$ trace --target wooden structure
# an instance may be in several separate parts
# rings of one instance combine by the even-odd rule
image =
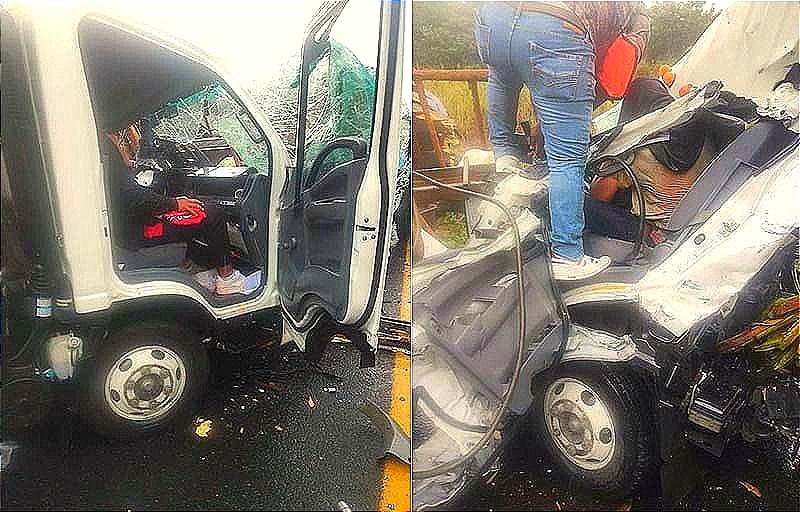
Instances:
[[[415,69],[412,73],[413,87],[419,98],[425,129],[433,147],[438,167],[421,169],[414,167],[419,171],[444,183],[480,191],[485,189],[487,175],[494,170],[494,165],[479,165],[459,167],[448,166],[442,148],[429,107],[424,81],[467,82],[470,93],[474,111],[475,127],[480,135],[482,148],[489,148],[486,116],[480,102],[477,83],[488,81],[488,69],[483,69]],[[434,186],[422,178],[414,176],[412,180],[413,200],[415,204],[415,221],[424,220],[424,216],[434,211],[440,200],[464,200],[463,195]],[[419,151],[415,147],[415,155]]]
[[[486,119],[480,103],[478,91],[478,82],[486,82],[488,78],[488,69],[462,69],[458,70],[446,69],[415,69],[412,73],[413,87],[419,98],[428,135],[433,145],[439,167],[444,167],[446,163],[441,146],[430,112],[424,85],[424,81],[466,82],[470,90],[474,112],[475,125],[481,137],[482,147],[488,147],[488,139],[486,135]]]

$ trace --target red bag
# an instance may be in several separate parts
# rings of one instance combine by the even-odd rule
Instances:
[[[166,212],[158,217],[171,224],[178,226],[191,226],[199,224],[206,218],[206,213],[201,210],[194,213],[186,211],[182,211],[172,210],[174,211]]]
[[[191,226],[200,224],[206,217],[206,212],[200,211],[193,213],[186,211],[182,211],[172,210],[157,217],[162,221],[144,226],[143,234],[145,239],[149,239],[158,238],[164,235],[164,221],[177,226]]]
[[[625,34],[620,34],[610,46],[598,68],[597,75],[597,80],[610,99],[618,100],[625,96],[632,81],[640,58],[639,49]]]

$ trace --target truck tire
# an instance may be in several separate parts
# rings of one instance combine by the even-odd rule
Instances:
[[[627,497],[634,493],[650,469],[653,450],[652,422],[642,395],[642,386],[630,375],[607,368],[601,369],[575,368],[567,367],[537,381],[534,387],[534,403],[531,411],[536,441],[542,445],[554,461],[579,484],[594,491],[619,497]]]
[[[132,324],[114,332],[98,346],[95,358],[88,360],[79,377],[79,405],[82,418],[93,429],[106,437],[133,438],[154,433],[186,419],[195,411],[203,398],[209,375],[209,357],[206,349],[192,333],[173,324]]]

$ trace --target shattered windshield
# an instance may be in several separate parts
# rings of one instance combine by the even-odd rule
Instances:
[[[176,100],[150,116],[156,136],[187,144],[203,138],[220,137],[235,150],[243,164],[256,169],[262,173],[268,173],[271,167],[270,156],[266,140],[261,135],[249,114],[229,92],[219,84],[211,84],[187,97]]]

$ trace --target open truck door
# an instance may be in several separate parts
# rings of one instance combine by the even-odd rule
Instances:
[[[357,3],[340,2],[324,3],[313,19],[306,34],[299,77],[299,108],[295,165],[290,170],[281,196],[278,247],[278,286],[283,317],[283,340],[294,342],[313,356],[319,346],[306,347],[306,341],[312,339],[324,342],[337,333],[346,334],[362,350],[362,366],[374,363],[391,227],[391,216],[397,169],[401,47],[403,9],[400,2]],[[334,74],[338,72],[336,58],[350,51],[336,40],[337,33],[354,36],[350,15],[357,15],[357,32],[374,33],[379,42],[374,69],[374,84],[359,91],[367,96],[366,106],[371,112],[359,111],[346,105],[347,95],[338,96],[341,87],[357,86],[351,77],[336,84]],[[310,101],[312,86],[328,88],[331,113],[327,118],[314,110],[321,110]],[[371,119],[369,125],[339,122],[349,114]],[[365,26],[365,15],[374,26]]]

